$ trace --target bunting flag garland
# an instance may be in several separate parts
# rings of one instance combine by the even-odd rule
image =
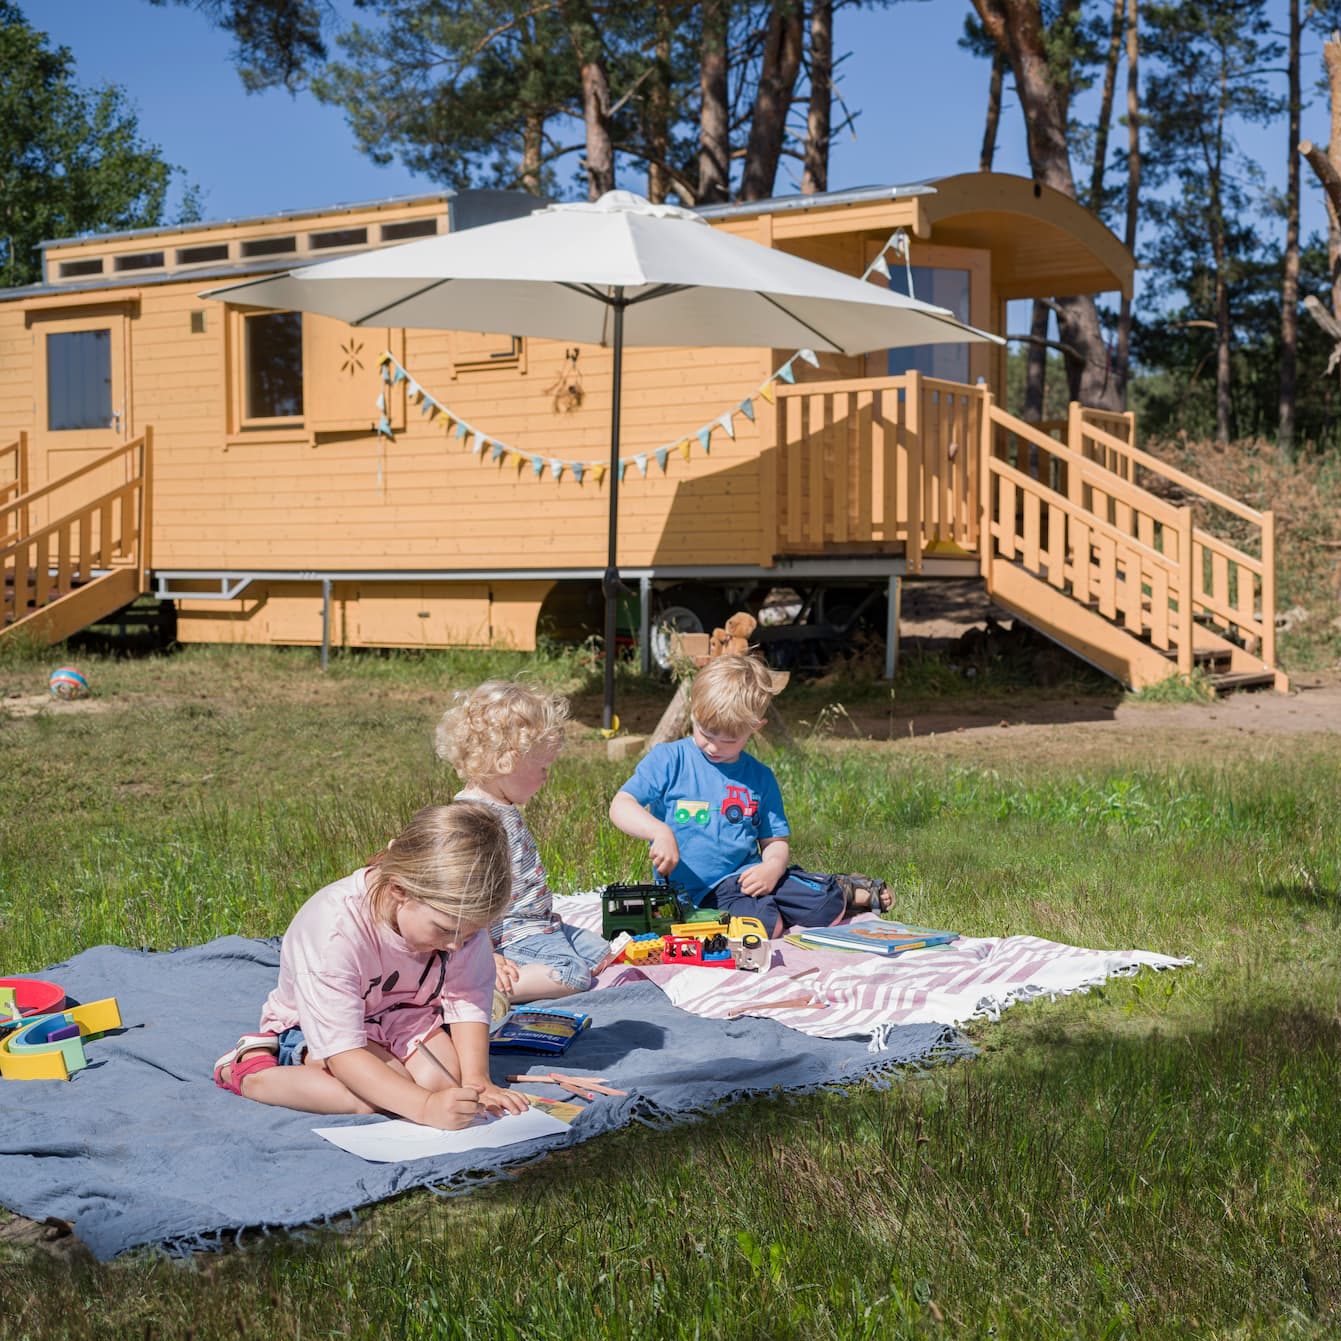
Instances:
[[[898,228],[889,238],[863,273],[862,280],[866,280],[874,272],[880,274],[888,283],[892,278],[889,265],[885,258],[891,251],[896,258],[902,257],[905,266],[907,285],[907,296],[916,298],[911,265],[909,238],[906,229]],[[806,357],[808,362],[814,359],[813,351],[803,351],[801,356]]]
[[[461,418],[454,410],[438,401],[387,351],[378,359],[382,386],[397,386],[405,382],[408,398],[419,405],[421,416],[442,426],[445,435],[467,444],[472,455],[483,461],[486,446],[490,462],[514,465],[520,476],[529,462],[534,479],[542,479],[547,468],[553,481],[560,482],[567,471],[580,486],[587,477],[600,486],[610,468],[608,463],[547,458],[513,448]],[[811,349],[802,349],[785,362],[750,395],[689,434],[617,461],[617,478],[623,483],[629,464],[636,465],[641,478],[647,478],[650,461],[654,460],[664,475],[672,453],[677,451],[686,462],[691,460],[695,438],[705,454],[711,454],[712,434],[719,429],[735,441],[737,413],[753,424],[757,422],[755,399],[776,404],[776,383],[795,384],[796,376],[793,365],[797,357],[816,368],[820,361]],[[385,389],[376,396],[376,435],[385,442],[395,438]],[[379,488],[385,488],[384,459],[378,459],[377,474]]]

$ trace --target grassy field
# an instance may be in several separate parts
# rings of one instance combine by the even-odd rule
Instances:
[[[807,863],[881,873],[896,889],[900,916],[976,934],[1029,933],[1092,946],[1135,946],[1194,957],[1195,968],[1116,982],[1085,997],[1019,1007],[971,1032],[982,1055],[877,1089],[740,1105],[699,1126],[606,1136],[465,1199],[409,1195],[343,1229],[261,1241],[182,1264],[135,1256],[103,1266],[23,1243],[0,1246],[0,1337],[904,1337],[1336,1336],[1341,1330],[1341,844],[1341,737],[1300,734],[1257,753],[1241,741],[1233,753],[1150,751],[1015,763],[1007,746],[945,758],[923,740],[877,744],[805,730],[799,750],[771,753]],[[596,692],[591,665],[569,655],[340,658],[323,677],[309,653],[194,651],[160,659],[84,662],[99,694],[93,709],[0,720],[0,922],[10,971],[35,971],[95,942],[167,948],[230,933],[277,934],[308,893],[359,864],[415,806],[450,796],[454,780],[431,758],[430,731],[451,687],[520,668],[576,694],[584,721]],[[605,823],[603,803],[626,774],[591,732],[576,741],[528,812],[556,889],[643,875],[641,851]],[[798,693],[795,718],[818,723],[831,703],[878,705],[874,685],[835,682]],[[0,695],[41,693],[50,659],[0,663]],[[622,709],[636,723],[655,718],[666,692],[626,681]],[[928,691],[915,666],[898,692]]]

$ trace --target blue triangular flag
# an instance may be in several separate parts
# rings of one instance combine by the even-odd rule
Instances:
[[[666,471],[669,451],[668,447],[659,448],[655,453],[655,458],[663,473]]]
[[[781,367],[778,372],[778,377],[782,380],[790,384],[795,383],[795,374],[792,368],[792,362],[790,360]]]
[[[703,427],[698,430],[696,434],[706,454],[710,451],[711,427]]]
[[[623,482],[628,463],[625,459],[620,459],[618,463],[618,478],[621,483]]]
[[[393,436],[392,429],[388,418],[385,415],[380,418],[377,428],[378,433],[389,438]]]
[[[756,419],[752,400],[747,398],[739,404],[739,410],[746,418],[752,422]]]
[[[398,364],[394,369],[393,380],[393,384],[399,384],[400,382],[408,380],[408,376]]]
[[[456,425],[456,437],[464,439],[470,431],[468,425],[462,421],[458,421]]]
[[[542,477],[544,469],[544,462],[540,457],[536,456],[531,458],[531,463],[535,477]]]
[[[571,470],[576,480],[580,484],[582,481],[585,467],[580,463],[574,462],[571,466]]]
[[[501,442],[493,441],[491,448],[491,459],[495,461],[499,460],[502,456],[505,450],[505,446]]]

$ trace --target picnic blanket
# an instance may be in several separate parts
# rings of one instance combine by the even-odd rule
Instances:
[[[567,999],[594,1019],[561,1061],[566,1072],[605,1076],[628,1097],[602,1097],[585,1108],[565,1134],[501,1149],[394,1164],[370,1164],[314,1135],[313,1127],[377,1119],[324,1117],[260,1105],[219,1090],[211,1081],[211,1064],[242,1033],[254,1029],[260,1004],[277,979],[278,942],[230,937],[166,954],[98,946],[37,975],[60,983],[75,1002],[116,996],[126,1029],[88,1043],[89,1066],[70,1081],[0,1081],[0,1205],[32,1219],[59,1218],[101,1259],[150,1243],[178,1252],[213,1246],[248,1229],[315,1224],[417,1186],[460,1193],[548,1152],[638,1120],[660,1126],[753,1094],[780,1090],[800,1092],[866,1077],[887,1078],[900,1067],[970,1054],[973,1049],[954,1030],[937,1023],[908,1024],[890,1032],[879,1052],[869,1053],[865,1040],[808,1037],[765,1018],[713,1019],[681,1010],[650,982],[630,982]],[[496,1059],[493,1075],[546,1073],[555,1063],[514,1054]],[[536,1094],[567,1098],[553,1087],[534,1086]]]
[[[1187,965],[1188,960],[1141,950],[1094,950],[1021,935],[1001,938],[961,937],[950,944],[889,958],[850,952],[808,950],[782,940],[772,942],[772,965],[767,973],[755,974],[686,966],[614,966],[601,974],[600,987],[614,987],[641,980],[654,982],[680,1009],[721,1020],[752,1008],[789,1027],[816,1038],[867,1037],[873,1052],[881,1050],[895,1031],[910,1024],[937,1023],[954,1027],[973,1020],[994,1020],[1010,1005],[1040,997],[1052,998],[1088,990],[1111,978],[1132,975],[1142,967],[1164,969]],[[600,931],[600,895],[589,893],[556,899],[556,908],[565,922]],[[809,996],[812,1004],[770,1010],[770,1003],[795,1000]],[[852,919],[854,924],[878,919],[868,915]]]

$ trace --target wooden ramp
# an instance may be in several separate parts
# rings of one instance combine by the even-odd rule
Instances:
[[[1218,689],[1289,686],[1275,659],[1274,519],[1136,449],[1133,416],[1072,406],[1067,420],[1032,426],[998,408],[989,390],[908,373],[898,377],[798,384],[778,389],[773,531],[765,540],[772,553],[787,555],[903,554],[910,575],[923,571],[926,556],[949,553],[976,560],[990,595],[1012,614],[1133,689],[1202,669]]]
[[[1033,627],[1132,688],[1144,688],[1175,675],[1203,671],[1217,691],[1255,687],[1289,688],[1274,655],[1274,534],[1272,514],[1255,511],[1146,455],[1074,407],[1065,443],[998,409],[989,399],[984,415],[980,459],[985,536],[978,557],[992,599]],[[1232,514],[1258,528],[1259,554],[1250,554],[1197,525],[1192,501],[1172,503],[1168,492]],[[1149,485],[1174,485],[1159,492],[1135,481],[1140,471]]]
[[[0,489],[0,638],[28,638],[51,645],[119,610],[147,590],[152,476],[152,433],[147,433],[37,490]],[[60,509],[73,484],[88,488],[91,481],[100,490],[96,496],[65,512]],[[23,439],[13,446],[21,463],[26,459]],[[0,460],[11,449],[0,448]],[[117,481],[104,488],[109,477]]]

